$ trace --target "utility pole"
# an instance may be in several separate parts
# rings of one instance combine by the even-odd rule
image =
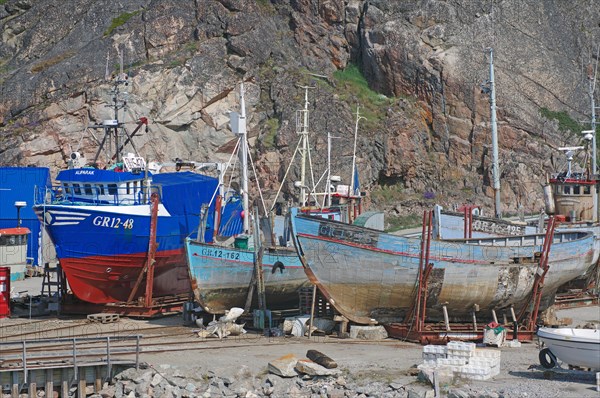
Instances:
[[[592,148],[592,164],[591,171],[594,179],[597,174],[597,148],[596,129],[595,92],[595,87],[597,67],[597,62],[593,73],[588,73],[589,92],[591,107],[591,126],[592,138],[591,142]],[[599,209],[598,202],[598,197],[597,186],[595,186],[593,190],[593,221],[598,221],[599,218],[598,213]],[[598,49],[600,53],[600,47]]]

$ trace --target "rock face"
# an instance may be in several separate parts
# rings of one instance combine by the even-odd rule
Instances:
[[[429,198],[446,205],[467,199],[487,206],[492,202],[488,97],[480,90],[489,73],[484,48],[494,47],[500,148],[502,201],[510,211],[521,205],[530,212],[540,210],[542,178],[564,161],[556,146],[579,144],[578,132],[564,133],[555,120],[543,118],[539,109],[568,112],[574,120],[589,120],[588,65],[595,55],[599,30],[591,2],[568,2],[507,0],[502,2],[422,0],[395,2],[380,0],[263,0],[249,3],[224,0],[139,0],[115,3],[105,0],[9,0],[0,6],[1,45],[0,165],[33,164],[63,168],[70,153],[77,150],[93,158],[97,145],[85,130],[90,123],[112,118],[109,75],[119,71],[121,62],[129,75],[128,106],[118,117],[133,125],[142,116],[150,118],[149,132],[136,138],[136,148],[149,160],[167,161],[177,158],[211,162],[229,157],[217,151],[234,138],[229,130],[227,110],[237,109],[237,84],[246,80],[250,137],[259,180],[268,193],[276,192],[297,144],[296,110],[304,106],[302,85],[316,87],[309,92],[312,157],[315,181],[326,171],[327,131],[334,135],[332,172],[349,184],[353,146],[355,105],[360,101],[368,120],[361,122],[357,144],[357,162],[363,188],[395,184],[416,206],[429,206]],[[366,89],[351,92],[352,83],[335,72],[357,64],[375,95],[365,97]],[[289,199],[298,196],[292,182],[298,180],[299,164],[293,166],[284,191]]]

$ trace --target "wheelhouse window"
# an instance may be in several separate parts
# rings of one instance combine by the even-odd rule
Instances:
[[[589,185],[585,185],[583,188],[583,192],[585,195],[589,195],[591,192],[591,187]]]
[[[94,194],[92,189],[91,184],[84,184],[84,190],[85,194],[90,195]]]
[[[563,194],[568,195],[572,194],[571,193],[571,186],[569,185],[564,185],[563,188]]]
[[[16,246],[23,245],[27,243],[27,235],[2,235],[4,236],[0,236],[0,246]]]
[[[79,195],[81,194],[81,189],[79,184],[74,183],[73,186],[73,188],[74,194]]]
[[[66,194],[70,194],[71,192],[71,190],[69,184],[65,183],[63,184],[64,190],[64,191]]]
[[[582,188],[578,185],[574,185],[576,186],[573,186],[573,194],[575,195],[579,195],[581,193],[581,189],[579,188]]]
[[[111,195],[116,195],[117,193],[117,185],[115,184],[108,184],[108,194]]]
[[[99,184],[97,187],[98,189],[99,195],[104,195],[105,193],[104,185],[103,184]]]
[[[130,182],[127,182],[126,185],[126,194],[130,194]]]

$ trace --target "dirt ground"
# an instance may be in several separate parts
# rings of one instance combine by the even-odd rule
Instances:
[[[294,337],[264,337],[258,334],[249,333],[243,337],[229,337],[222,340],[211,339],[203,342],[200,338],[198,346],[184,351],[166,351],[158,353],[142,353],[141,359],[155,367],[164,363],[204,373],[211,371],[220,376],[239,375],[241,371],[249,376],[266,376],[268,362],[291,352],[300,358],[304,358],[308,349],[316,349],[336,360],[347,379],[356,383],[376,381],[400,383],[404,385],[417,382],[410,369],[421,363],[422,347],[416,344],[390,339],[374,342],[367,342],[333,337],[317,336],[310,339]],[[537,342],[528,342],[517,348],[502,347],[501,374],[488,381],[469,382],[467,388],[490,391],[506,397],[560,397],[571,398],[600,397],[600,393],[596,391],[596,374],[592,372],[569,370],[566,365],[552,370],[545,370],[539,366]],[[115,328],[131,331],[147,327],[183,325],[183,320],[180,315],[153,320],[132,320],[122,319],[118,325],[104,325],[108,333]],[[574,327],[590,322],[600,323],[600,306],[556,311],[558,316],[572,318]],[[12,284],[16,291],[28,290],[34,291],[41,278],[35,278]],[[179,329],[183,339],[193,339],[194,326]],[[0,319],[0,327],[14,323],[27,322],[22,319]],[[64,319],[60,320],[47,319],[55,325],[85,321]],[[172,341],[173,337],[165,337],[164,342]]]

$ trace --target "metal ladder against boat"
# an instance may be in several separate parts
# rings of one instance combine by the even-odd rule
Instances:
[[[58,263],[55,267],[50,267],[50,263],[46,263],[44,266],[41,294],[48,296],[48,307],[49,311],[59,313],[60,311],[59,304],[63,295],[66,290],[66,285],[62,269]]]

